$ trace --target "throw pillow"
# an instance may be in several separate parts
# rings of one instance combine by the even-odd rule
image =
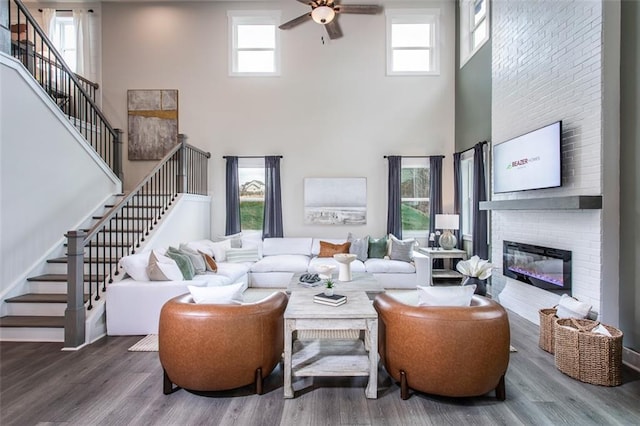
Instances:
[[[259,255],[257,247],[246,247],[244,248],[231,248],[226,251],[226,261],[231,263],[254,262],[259,261]]]
[[[167,251],[166,255],[172,259],[175,260],[185,280],[192,280],[195,274],[195,270],[193,265],[188,255],[183,254],[177,249],[173,247],[169,247]]]
[[[190,259],[193,265],[196,274],[202,274],[206,272],[206,267],[204,259],[201,254],[183,244],[181,244],[179,248],[180,253],[187,255]]]
[[[317,257],[333,257],[334,254],[345,253],[349,253],[351,242],[346,242],[342,244],[334,244],[324,241],[320,241],[320,251]]]
[[[418,286],[419,298],[419,306],[470,306],[473,295],[477,285],[468,285],[466,286]]]
[[[578,300],[566,294],[563,294],[558,304],[557,309],[556,315],[560,318],[577,318],[581,319],[586,318],[590,311],[592,306],[586,303],[578,301]]]
[[[387,254],[387,238],[383,237],[378,239],[369,238],[368,253],[368,258],[384,258]]]
[[[149,277],[146,271],[149,263],[149,253],[146,252],[123,257],[120,259],[119,264],[122,269],[133,279],[137,281],[149,281]]]
[[[183,275],[175,261],[169,257],[158,254],[152,251],[149,256],[149,264],[147,268],[147,273],[151,281],[183,281]]]
[[[205,262],[207,271],[217,273],[217,265],[215,261],[212,256],[203,252],[199,251],[199,252],[202,256]]]
[[[244,287],[244,283],[239,283],[223,286],[207,287],[187,286],[196,304],[238,304],[242,302],[242,294]]]
[[[230,240],[231,248],[242,248],[242,232],[240,232],[235,234],[222,236],[217,236],[214,240],[214,242],[218,242],[226,240]]]
[[[410,262],[413,260],[413,250],[417,243],[414,238],[402,240],[396,238],[393,234],[389,234],[390,246],[389,251],[389,255],[390,259],[395,260]]]
[[[349,250],[349,253],[356,254],[358,260],[363,261],[367,261],[368,255],[369,235],[362,238],[355,238],[350,232],[348,235],[347,241],[351,243]]]

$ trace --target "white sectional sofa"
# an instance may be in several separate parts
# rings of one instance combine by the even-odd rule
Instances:
[[[264,240],[242,237],[242,247],[257,246],[258,257],[252,261],[234,263],[226,261],[217,262],[218,272],[196,275],[193,280],[183,281],[152,281],[127,277],[108,286],[106,309],[108,335],[140,335],[157,333],[160,310],[165,302],[174,297],[188,292],[187,285],[206,286],[216,286],[244,282],[249,290],[245,293],[249,299],[255,295],[265,295],[266,290],[285,289],[295,273],[317,273],[319,265],[334,265],[338,271],[338,263],[331,257],[319,257],[321,240],[338,245],[344,243],[346,239],[329,239],[300,237],[268,238]],[[412,262],[379,258],[362,261],[356,260],[351,264],[352,272],[371,272],[386,290],[415,289],[417,285],[428,285],[430,274],[430,263],[428,257],[414,251]],[[139,255],[150,254],[151,248]]]
[[[345,243],[346,239],[300,238],[267,238],[262,243],[262,258],[251,265],[249,276],[249,288],[283,288],[287,286],[294,273],[301,273],[305,272],[316,273],[318,265],[334,265],[338,270],[338,264],[333,258],[317,257],[320,251],[320,240],[335,244]],[[364,261],[356,260],[351,263],[352,272],[367,272],[372,273],[385,289],[414,289],[418,284],[425,285],[429,282],[430,270],[429,259],[421,253],[413,252],[413,263],[388,259],[368,259]]]

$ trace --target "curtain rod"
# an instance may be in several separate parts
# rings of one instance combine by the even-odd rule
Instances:
[[[241,158],[264,158],[268,156],[236,156],[234,157]],[[226,159],[229,157],[233,157],[231,156],[224,156],[221,158]],[[282,154],[275,157],[282,158],[283,158]]]
[[[472,147],[465,150],[458,152],[455,153],[457,154],[461,154],[474,149],[474,147]],[[483,144],[481,145],[488,144],[488,141],[482,141],[480,142],[479,142],[475,145],[479,144]]]
[[[436,155],[434,156],[399,156],[402,158],[440,158],[445,158],[445,156],[443,155]],[[384,157],[385,159],[389,157],[388,155],[384,155]]]
[[[71,9],[56,9],[56,12],[73,12],[73,10]],[[92,13],[95,11],[92,9],[88,9],[89,14],[90,13]],[[39,12],[43,12],[43,9],[38,9]]]

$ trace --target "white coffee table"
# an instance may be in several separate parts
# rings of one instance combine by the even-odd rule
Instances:
[[[377,372],[378,356],[377,352],[378,334],[378,315],[364,291],[342,292],[348,299],[347,303],[336,307],[313,303],[313,295],[322,291],[296,291],[291,294],[284,316],[284,345],[284,398],[294,398],[292,377],[335,376],[368,376],[369,380],[365,392],[366,398],[377,399]],[[304,343],[293,338],[298,330],[364,330],[364,340],[314,340]]]

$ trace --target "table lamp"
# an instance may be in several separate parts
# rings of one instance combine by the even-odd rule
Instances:
[[[451,231],[459,229],[459,215],[455,214],[435,214],[435,228],[444,230],[442,234],[439,239],[439,244],[442,249],[446,250],[450,250],[454,248],[457,243],[457,239]]]

